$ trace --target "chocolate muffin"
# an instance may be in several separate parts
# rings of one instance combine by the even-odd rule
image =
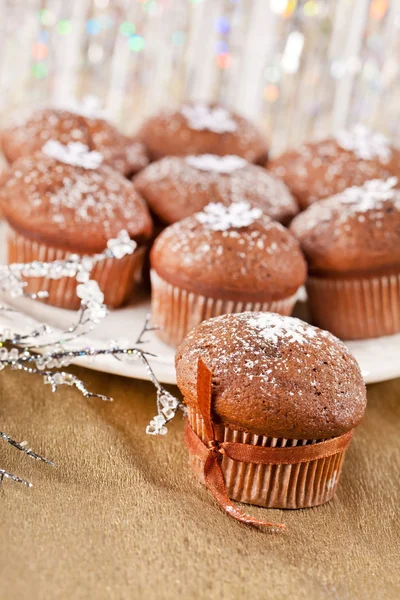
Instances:
[[[130,139],[122,134],[112,125],[103,119],[90,117],[63,110],[46,109],[36,111],[26,122],[7,128],[2,132],[1,139],[2,150],[7,160],[12,163],[17,159],[24,156],[28,156],[41,149],[48,140],[56,140],[64,144],[71,142],[79,142],[87,146],[90,150],[102,152],[104,164],[105,163],[127,176],[131,176],[149,163],[146,149],[143,143]]]
[[[298,238],[309,265],[309,276],[307,286],[311,315],[314,323],[329,330],[342,339],[362,339],[392,334],[400,331],[400,190],[395,189],[397,178],[391,178],[385,181],[379,180],[368,181],[361,187],[353,187],[340,194],[311,206],[293,220],[291,230]]]
[[[267,158],[268,153],[266,144],[257,128],[246,119],[222,106],[197,102],[184,104],[177,110],[166,110],[148,119],[139,131],[138,136],[145,144],[152,159],[156,160],[165,156],[181,156],[194,154],[237,155],[253,163],[264,164]]]
[[[302,210],[317,201],[337,194],[352,186],[359,186],[371,179],[385,179],[390,176],[400,174],[400,151],[390,146],[388,139],[381,134],[371,132],[363,126],[356,126],[351,130],[338,132],[335,137],[318,142],[305,144],[298,149],[289,151],[268,163],[267,168],[274,174],[283,179],[297,200]]]
[[[64,258],[71,253],[90,255],[103,251],[107,246],[107,241],[116,237],[121,230],[125,230],[138,245],[134,253],[117,260],[110,258],[95,265],[91,277],[97,281],[105,296],[105,303],[112,307],[120,306],[130,293],[134,284],[140,277],[145,246],[152,234],[152,222],[145,202],[137,193],[131,183],[115,170],[101,163],[101,154],[84,150],[81,145],[71,144],[64,146],[58,142],[49,142],[41,152],[17,160],[10,169],[0,193],[2,207],[8,224],[8,262],[50,261]],[[79,300],[76,294],[76,283],[74,279],[64,278],[55,281],[42,278],[28,280],[27,291],[33,293],[43,290],[49,293],[47,301],[51,304],[64,308],[75,309],[79,307]]]
[[[150,165],[133,179],[136,188],[162,223],[171,224],[201,210],[211,201],[228,205],[233,201],[248,201],[252,206],[261,208],[264,213],[278,221],[287,224],[298,212],[298,205],[283,182],[259,166],[252,164],[237,156],[220,156],[206,154],[197,156],[179,157],[166,157]]]
[[[188,335],[176,352],[177,382],[187,406],[188,431],[186,437],[192,455],[191,460],[196,474],[204,482],[206,454],[217,449],[227,494],[233,500],[273,508],[302,508],[321,504],[331,499],[338,483],[345,451],[353,430],[362,420],[366,405],[366,392],[358,364],[343,343],[330,334],[294,318],[260,312],[221,316],[203,322]],[[211,418],[215,440],[210,440],[210,427],[205,426],[204,401],[199,396],[204,390],[204,381],[199,381],[199,360],[211,374]],[[235,442],[235,454],[249,453],[248,445],[257,447],[258,460],[234,460],[230,458],[231,446],[228,442]],[[270,451],[263,451],[259,447],[268,447]],[[263,453],[267,455],[267,461],[261,459]]]
[[[191,329],[204,320],[221,314],[247,311],[270,310],[284,314],[290,314],[294,307],[299,287],[304,283],[306,276],[306,265],[296,240],[288,230],[262,213],[259,208],[251,208],[247,202],[239,202],[226,207],[221,204],[210,203],[203,211],[167,227],[156,240],[151,252],[152,314],[153,323],[162,328],[157,332],[161,339],[171,345],[177,345]]]

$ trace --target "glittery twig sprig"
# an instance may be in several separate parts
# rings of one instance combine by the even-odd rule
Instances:
[[[0,438],[12,446],[26,455],[36,460],[43,462],[48,465],[54,467],[56,466],[54,462],[38,454],[32,450],[29,446],[27,441],[18,442],[11,437],[5,433],[0,431]],[[0,485],[5,479],[9,479],[15,482],[20,483],[28,487],[33,486],[30,482],[20,477],[5,470],[0,469]]]
[[[165,435],[168,430],[166,426],[176,415],[179,410],[185,411],[184,405],[164,387],[160,383],[155,376],[144,352],[140,357],[145,366],[151,381],[156,388],[157,398],[157,414],[150,422],[146,429],[146,433],[150,435]],[[141,333],[136,341],[136,344],[143,343],[143,336],[146,332],[158,329],[158,327],[149,327],[150,315],[147,315],[145,323]]]
[[[47,262],[35,261],[28,263],[15,263],[8,265],[0,265],[0,291],[9,295],[13,298],[25,296],[34,299],[47,297],[47,292],[40,292],[36,294],[27,294],[23,289],[27,286],[23,278],[36,277],[45,277],[56,280],[65,277],[73,277],[80,283],[87,283],[90,278],[90,273],[96,264],[110,258],[120,259],[128,254],[132,254],[138,245],[130,238],[128,232],[122,230],[115,239],[110,239],[107,244],[107,248],[103,252],[90,256],[81,256],[73,253],[66,259]],[[89,291],[85,292],[85,288],[77,286],[77,295],[82,298],[79,292],[84,293],[85,298],[90,299]]]
[[[0,469],[0,485],[4,480],[5,479],[9,479],[14,482],[23,484],[24,485],[28,487],[32,487],[32,484],[28,481],[22,478],[3,469]]]
[[[107,348],[85,346],[81,348],[71,347],[71,343],[88,333],[107,316],[107,308],[104,303],[104,296],[97,282],[90,279],[90,274],[95,264],[109,258],[120,259],[136,250],[136,243],[132,241],[126,231],[122,231],[116,238],[108,241],[106,249],[101,253],[91,256],[70,255],[67,259],[50,262],[35,261],[31,263],[4,265],[0,265],[0,291],[14,298],[25,296],[35,299],[45,297],[45,293],[30,295],[25,293],[25,279],[31,277],[45,277],[58,280],[62,277],[74,277],[77,282],[76,292],[81,301],[77,319],[66,331],[53,330],[48,324],[40,323],[26,333],[15,332],[5,328],[0,333],[0,370],[8,368],[42,376],[45,384],[49,384],[55,393],[60,385],[74,386],[86,398],[97,398],[108,401],[113,399],[105,395],[89,391],[82,380],[63,369],[77,359],[84,357],[112,356],[119,360],[141,360],[151,381],[156,389],[158,414],[151,422],[146,431],[150,434],[165,434],[167,430],[166,425],[182,406],[178,399],[168,392],[158,380],[148,360],[156,355],[143,349],[142,345],[146,343],[145,335],[157,328],[150,325],[150,319],[148,315],[135,343],[123,344],[114,342]],[[0,434],[1,438],[29,456],[52,465],[53,463],[35,453],[23,442],[17,442],[5,434]],[[30,486],[29,482],[4,470],[0,470],[0,482],[6,478]],[[19,314],[17,310],[6,305],[0,305],[0,311],[7,315]]]
[[[163,386],[158,380],[149,362],[148,358],[154,355],[139,348],[132,348],[128,351],[128,357],[135,359],[139,359],[143,364],[150,380],[156,388],[157,404],[157,414],[150,422],[146,429],[146,433],[150,435],[165,435],[168,430],[166,426],[175,416],[179,410],[184,411],[184,405]],[[159,327],[150,325],[150,315],[147,315],[142,329],[135,341],[135,346],[146,343],[144,337],[146,333],[159,329]],[[116,358],[121,359],[117,355]],[[112,342],[111,347],[114,347]]]
[[[41,461],[51,466],[55,466],[55,463],[48,459],[38,454],[32,450],[29,446],[27,441],[18,442],[3,432],[0,431],[0,438],[2,439],[15,448],[33,459]]]

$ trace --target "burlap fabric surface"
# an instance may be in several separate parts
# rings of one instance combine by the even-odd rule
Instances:
[[[400,523],[398,514],[400,502],[400,380],[369,386],[367,417],[356,433],[346,458],[341,482],[335,499],[327,506],[299,511],[269,511],[253,507],[245,507],[252,515],[287,524],[287,533],[274,535],[237,523],[221,512],[209,492],[196,481],[187,466],[187,453],[183,441],[183,419],[177,418],[166,437],[146,437],[144,428],[155,412],[154,390],[149,383],[81,370],[77,371],[94,390],[114,396],[114,404],[85,399],[70,387],[53,394],[40,378],[3,371],[0,376],[0,428],[18,439],[28,439],[33,448],[56,461],[56,470],[24,457],[4,443],[0,445],[0,466],[30,479],[34,484],[32,490],[6,481],[0,490],[0,599],[171,599],[285,599],[400,599]]]

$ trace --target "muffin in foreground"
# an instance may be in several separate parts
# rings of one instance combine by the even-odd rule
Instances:
[[[156,240],[151,252],[152,322],[161,328],[157,333],[162,340],[173,346],[178,345],[189,331],[203,320],[226,313],[234,313],[252,310],[271,310],[284,314],[290,314],[295,304],[298,289],[306,280],[306,265],[297,241],[288,230],[245,202],[236,202],[227,207],[214,203],[207,205],[204,210],[165,229]]]
[[[45,109],[34,112],[27,121],[3,130],[1,137],[2,150],[8,162],[12,163],[20,157],[31,155],[40,150],[48,140],[55,140],[65,144],[72,142],[78,142],[87,146],[89,150],[102,152],[104,164],[107,164],[125,175],[130,176],[147,166],[149,162],[145,146],[140,142],[130,139],[119,132],[112,124],[101,118],[92,117],[63,110]]]
[[[287,224],[299,211],[297,203],[283,182],[261,167],[253,164],[237,156],[231,155],[221,157],[214,155],[207,154],[198,156],[176,157],[166,157],[150,165],[134,178],[135,187],[146,201],[154,214],[165,224],[172,224],[201,210],[210,202],[220,202],[227,205],[236,200],[248,201],[252,206],[261,208],[264,213],[283,224]]]
[[[315,204],[296,217],[292,223],[291,230],[299,240],[309,266],[309,275],[307,285],[309,306],[313,323],[331,332],[340,338],[349,340],[372,338],[393,334],[400,331],[400,190],[396,189],[397,179],[391,178],[385,181],[375,180],[366,182],[362,187],[353,187],[338,195]]]
[[[366,392],[358,364],[343,343],[329,333],[296,319],[271,313],[248,313],[225,315],[205,321],[190,333],[178,349],[176,355],[177,382],[187,407],[187,422],[186,439],[194,472],[211,490],[227,511],[222,491],[232,500],[272,508],[294,509],[315,506],[329,501],[334,495],[339,479],[345,452],[354,429],[362,420],[366,405]],[[222,472],[224,489],[215,481],[214,472],[218,465]],[[219,464],[210,469],[210,463],[214,460]]]
[[[297,150],[289,151],[269,162],[267,168],[284,181],[295,197],[302,209],[317,201],[337,194],[352,186],[359,186],[372,179],[385,179],[393,175],[399,175],[400,166],[400,151],[390,146],[389,140],[381,134],[369,131],[366,127],[358,125],[348,131],[339,131],[334,137],[318,142],[304,144]]]
[[[111,307],[116,307],[122,304],[140,279],[145,248],[152,231],[152,222],[145,202],[136,192],[131,182],[110,167],[102,165],[102,155],[96,152],[90,152],[80,144],[64,145],[54,141],[44,147],[43,151],[16,161],[5,180],[0,193],[2,207],[8,226],[8,263],[19,263],[63,259],[70,254],[91,255],[104,250],[109,239],[114,238],[124,229],[137,244],[136,251],[120,260],[110,258],[95,265],[91,277],[97,281],[105,297],[105,303]],[[63,308],[77,309],[80,303],[76,290],[76,282],[72,277],[53,280],[39,277],[28,279],[26,290],[30,293],[48,291],[47,303]]]
[[[268,153],[266,143],[257,128],[245,118],[220,105],[199,103],[186,103],[177,110],[166,110],[147,119],[138,133],[138,138],[143,141],[149,152],[153,161],[166,156],[181,156],[194,154],[237,155],[253,163],[264,164],[267,159]]]

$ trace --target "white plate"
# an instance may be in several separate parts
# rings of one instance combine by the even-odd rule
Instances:
[[[101,347],[108,346],[110,341],[114,340],[120,343],[127,342],[133,343],[138,336],[143,326],[146,316],[151,311],[148,297],[144,297],[132,305],[110,312],[103,322],[88,335],[74,341],[73,346],[84,347],[88,345],[92,347]],[[53,328],[60,330],[65,330],[76,321],[76,312],[56,308],[28,299],[19,299],[11,301],[8,298],[8,304],[24,313],[26,319],[21,324],[21,316],[11,313],[0,314],[0,326],[12,327],[13,322],[18,323],[18,332],[22,326],[32,327],[36,322],[45,322]],[[163,343],[158,339],[154,332],[147,332],[144,338],[149,341],[141,347],[157,356],[150,359],[151,365],[158,379],[165,383],[175,383],[174,350]],[[92,369],[135,378],[148,379],[148,375],[143,364],[138,361],[120,361],[111,356],[99,356],[94,359],[80,358],[73,362]]]
[[[366,383],[372,383],[400,377],[400,334],[370,340],[345,342],[358,361]],[[101,324],[91,333],[89,338],[80,337],[79,344],[93,346],[96,342],[102,346],[112,340],[122,341],[135,340],[143,325],[146,316],[150,311],[149,297],[144,297],[133,304],[111,312]],[[47,323],[54,328],[65,330],[76,320],[76,313],[48,306],[42,303],[26,299],[13,300],[13,305],[22,311],[30,323],[34,320]],[[174,350],[161,342],[154,332],[149,332],[146,338],[148,342],[144,348],[157,356],[151,359],[151,364],[158,379],[165,383],[175,383]],[[139,361],[129,362],[120,362],[110,355],[94,359],[79,358],[75,362],[88,368],[134,378],[149,379],[145,368]],[[18,321],[18,331],[21,327],[21,315],[4,314],[0,313],[0,326],[10,325],[10,319]],[[0,246],[0,262],[4,261],[5,255]],[[0,225],[0,240],[5,235]],[[300,313],[305,310],[300,304]]]

